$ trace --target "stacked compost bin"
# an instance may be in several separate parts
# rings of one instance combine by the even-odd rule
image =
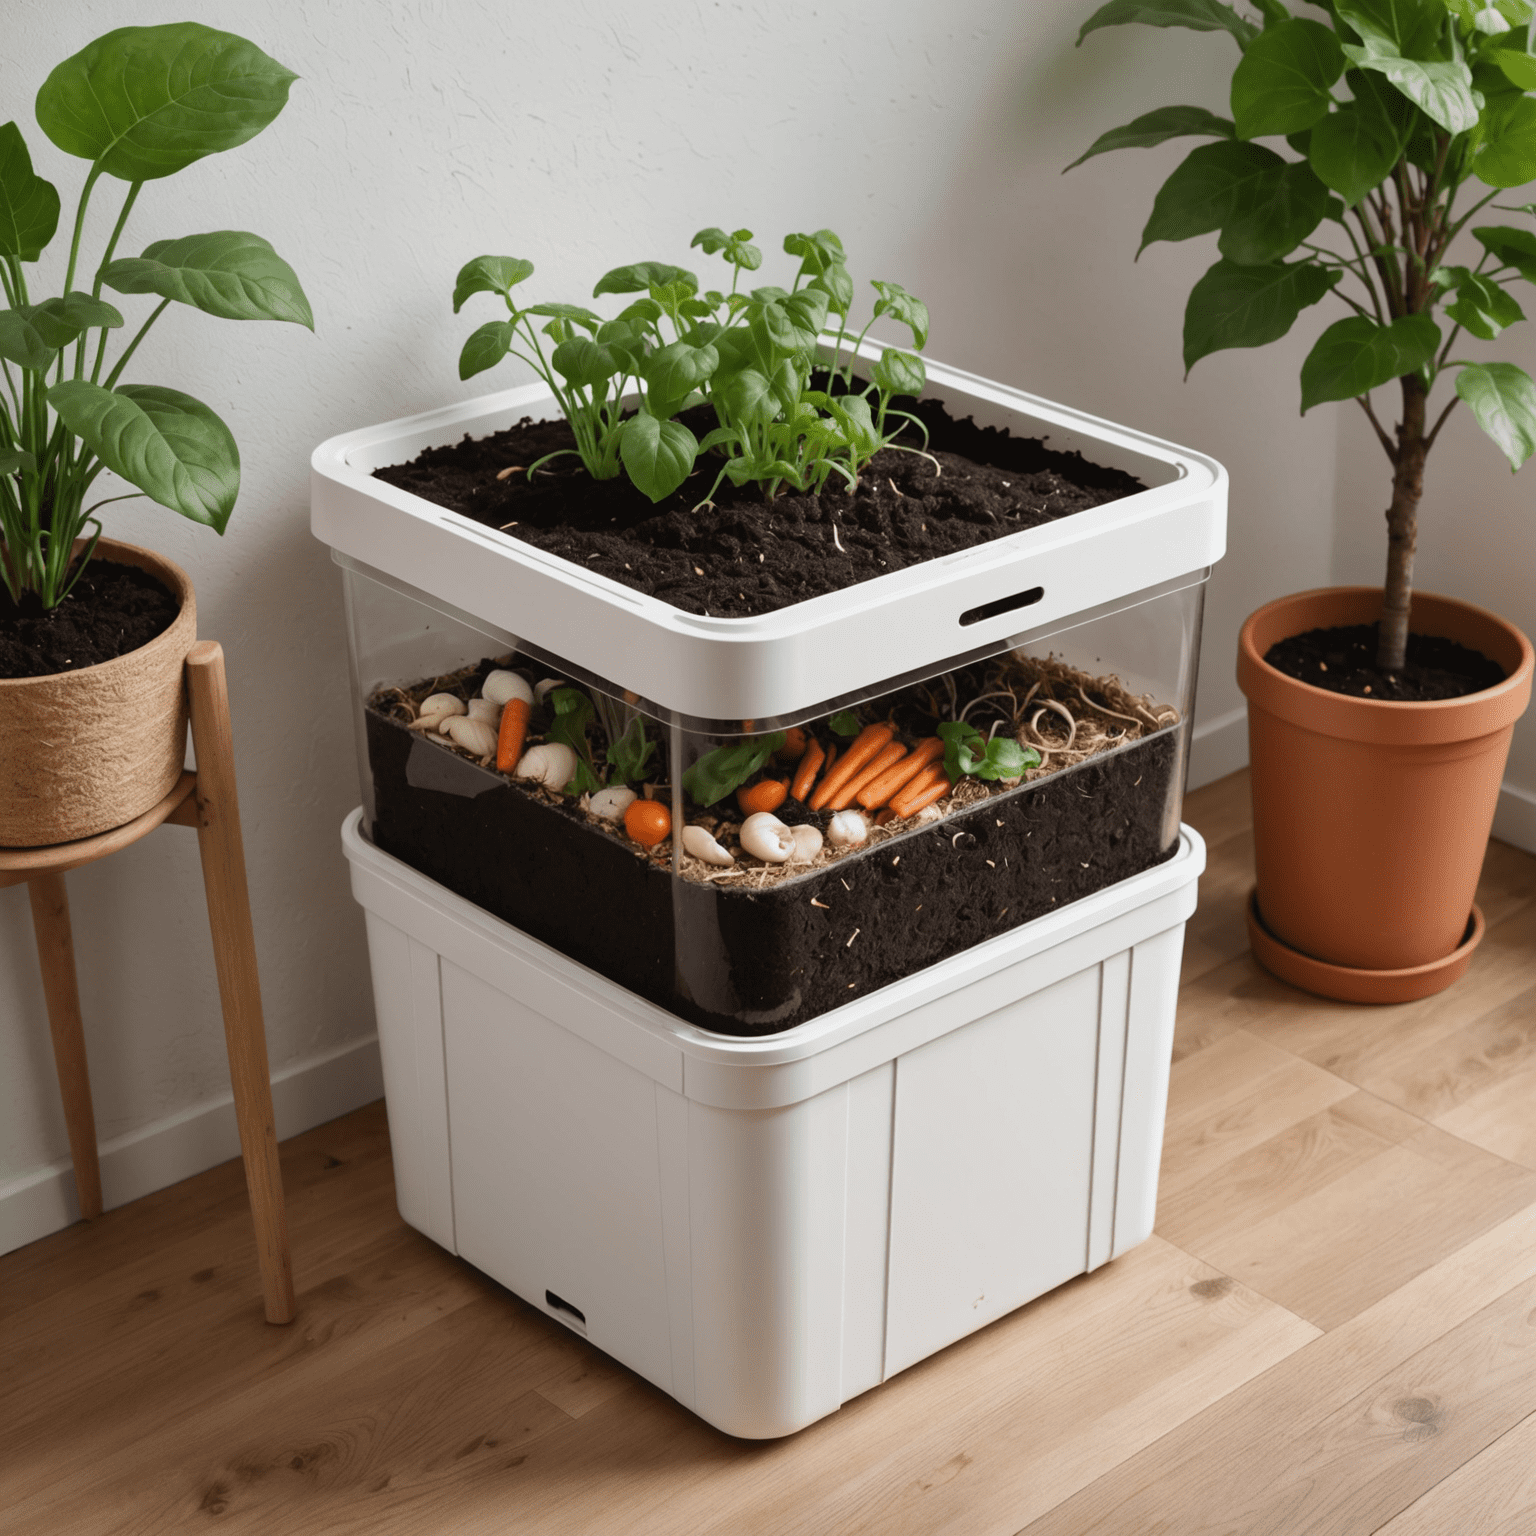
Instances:
[[[539,385],[332,439],[314,453],[313,527],[343,569],[364,803],[342,833],[367,925],[402,1216],[733,1435],[790,1433],[946,1344],[1141,1241],[1151,1232],[1181,947],[1204,847],[1180,821],[1205,578],[1223,551],[1226,475],[1213,461],[964,374],[929,365],[929,390],[951,411],[1131,474],[1146,488],[1099,507],[754,618],[690,614],[372,477],[426,449],[554,411]],[[992,736],[1005,727],[1038,759],[1019,779],[964,778],[907,816],[893,803],[792,796],[807,753],[845,751],[875,722],[914,747],[957,718]],[[560,700],[587,700],[603,740],[628,739],[642,770],[625,791],[574,794],[501,770],[471,727],[445,737],[435,710],[494,720],[509,691],[531,699],[536,723]],[[788,858],[757,857],[750,800],[719,788],[746,764],[775,807],[764,827],[813,828]],[[638,842],[625,811],[651,801]]]

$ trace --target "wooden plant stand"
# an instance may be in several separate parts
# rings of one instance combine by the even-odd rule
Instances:
[[[195,643],[186,659],[185,674],[197,772],[184,772],[165,799],[127,824],[85,840],[33,849],[0,849],[0,887],[27,882],[81,1215],[89,1220],[102,1213],[102,1190],[64,874],[129,846],[164,822],[197,828],[238,1127],[255,1230],[267,1322],[289,1323],[296,1311],[243,845],[239,819],[223,651],[216,642]]]

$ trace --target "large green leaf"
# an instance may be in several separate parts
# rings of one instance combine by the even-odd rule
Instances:
[[[644,413],[630,417],[625,423],[619,440],[619,455],[632,482],[654,502],[659,502],[678,488],[692,471],[699,444],[687,427],[676,421],[663,421]]]
[[[719,356],[714,346],[695,347],[686,342],[678,341],[658,349],[642,360],[640,370],[647,384],[648,409],[656,416],[663,419],[674,415],[689,395],[711,377],[719,363]]]
[[[1525,318],[1518,302],[1491,278],[1475,273],[1464,265],[1438,268],[1432,277],[1438,284],[1455,289],[1456,301],[1445,306],[1445,313],[1473,335],[1485,340],[1494,340],[1507,328]]]
[[[1285,163],[1272,188],[1262,187],[1267,194],[1261,201],[1236,208],[1223,226],[1218,248],[1223,256],[1242,265],[1258,265],[1279,260],[1293,252],[1323,220],[1328,211],[1329,191],[1306,162]]]
[[[648,291],[653,288],[664,288],[675,283],[684,283],[690,292],[698,292],[698,280],[694,274],[680,267],[664,263],[644,261],[613,269],[600,278],[593,291],[593,298],[608,294],[624,294]]]
[[[511,288],[531,275],[535,269],[532,262],[522,258],[487,255],[474,258],[462,267],[456,277],[453,299],[453,311],[456,315],[468,297],[478,292],[491,292],[507,296]]]
[[[264,129],[282,110],[295,75],[245,39],[191,21],[158,26],[119,28],[100,37],[52,70],[37,95],[35,116],[47,135],[61,150],[94,162],[105,172],[130,182],[172,175],[206,155],[240,146]]]
[[[466,380],[498,364],[508,353],[516,334],[514,321],[505,320],[488,322],[479,327],[466,341],[461,351],[459,362],[459,378]]]
[[[313,315],[297,275],[265,239],[249,232],[217,231],[151,243],[138,258],[122,258],[111,263],[102,274],[106,285],[121,293],[153,293],[191,306],[218,317],[240,320],[266,319],[299,323],[313,330]]]
[[[1456,379],[1457,394],[1470,405],[1482,429],[1499,446],[1516,471],[1536,449],[1536,385],[1522,369],[1510,363],[1465,363]]]
[[[873,310],[874,317],[889,316],[906,325],[912,333],[915,346],[920,350],[925,346],[930,323],[929,311],[925,303],[896,283],[872,279],[871,286],[875,288],[879,296]],[[807,328],[818,332],[825,318],[807,314],[804,318]],[[787,302],[791,308],[803,296],[797,295]]]
[[[1508,80],[1522,91],[1536,90],[1536,57],[1519,50],[1505,48],[1494,50],[1490,56]]]
[[[886,394],[920,396],[926,384],[926,370],[922,359],[914,354],[891,348],[885,348],[880,359],[870,370],[871,381]]]
[[[1312,20],[1296,19],[1268,29],[1248,46],[1231,79],[1231,106],[1238,136],[1244,139],[1301,132],[1321,120],[1330,107],[1330,88],[1343,75],[1345,62],[1338,40],[1330,29]]]
[[[1302,414],[1319,403],[1359,397],[1392,380],[1417,371],[1432,360],[1440,344],[1440,330],[1426,313],[1403,317],[1384,327],[1369,317],[1351,316],[1325,329],[1301,369]]]
[[[121,327],[124,317],[111,305],[78,290],[66,295],[0,312],[0,355],[24,368],[41,372],[51,366],[58,350],[76,339],[87,329]]]
[[[587,337],[577,336],[557,345],[551,356],[552,367],[573,387],[588,388],[604,383],[620,370],[618,361],[611,350]]]
[[[1536,179],[1536,98],[1520,95],[1495,98],[1487,107],[1482,144],[1472,162],[1473,173],[1488,186],[1511,189]]]
[[[161,504],[222,533],[235,504],[240,484],[239,451],[226,425],[209,407],[182,392],[157,386],[122,385],[112,392],[81,378],[56,384],[48,392],[49,402],[64,422],[109,468]]]
[[[1179,241],[1218,230],[1239,214],[1272,200],[1284,175],[1287,162],[1268,148],[1247,142],[1223,141],[1194,149],[1161,186],[1143,234],[1140,250],[1157,241]]]
[[[1366,36],[1361,46],[1346,45],[1342,52],[1360,69],[1380,74],[1438,125],[1454,134],[1468,131],[1478,123],[1480,113],[1472,87],[1472,76],[1469,67],[1461,61],[1423,62],[1402,57],[1391,42],[1374,35]]]
[[[1501,264],[1515,268],[1526,281],[1536,283],[1536,233],[1509,226],[1483,226],[1470,231]]]
[[[1184,328],[1184,358],[1187,370],[1205,356],[1222,349],[1256,347],[1277,340],[1289,331],[1302,309],[1319,302],[1341,276],[1309,261],[1246,267],[1223,259],[1210,268],[1192,290],[1186,309]]]
[[[1069,170],[1097,155],[1114,150],[1135,147],[1153,147],[1176,137],[1196,136],[1229,139],[1235,136],[1235,126],[1230,120],[1219,117],[1203,108],[1190,106],[1172,106],[1146,113],[1129,123],[1102,134],[1085,153],[1064,169]]]
[[[1406,58],[1432,60],[1440,57],[1437,49],[1445,18],[1445,0],[1336,0],[1336,13],[1364,38],[1374,37],[1390,44],[1395,52]]]
[[[27,146],[15,121],[0,126],[0,254],[14,256],[26,261],[36,261],[55,233],[60,211],[58,192],[50,183],[34,174]]]
[[[1347,207],[1353,207],[1386,179],[1402,153],[1402,139],[1394,127],[1384,116],[1361,104],[1351,104],[1334,111],[1317,123],[1311,133],[1308,150],[1309,161],[1320,180],[1342,197]]]
[[[1241,47],[1246,47],[1258,34],[1258,29],[1221,0],[1109,0],[1082,25],[1077,42],[1079,46],[1090,32],[1108,26],[1137,23],[1160,27],[1178,26],[1200,31],[1224,30],[1231,34]]]

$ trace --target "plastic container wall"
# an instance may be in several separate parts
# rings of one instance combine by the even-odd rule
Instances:
[[[344,559],[365,828],[377,845],[516,927],[689,1021],[729,1035],[783,1031],[1160,863],[1177,849],[1205,571],[917,673],[769,720],[698,721],[626,691],[621,677],[596,677],[398,582]],[[489,673],[506,669],[533,695],[525,746],[571,746],[572,778],[545,786],[497,764],[489,743],[500,724]],[[491,734],[458,727],[450,740],[421,705],[444,693]]]

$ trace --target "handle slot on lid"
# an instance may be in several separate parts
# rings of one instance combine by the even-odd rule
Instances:
[[[996,616],[1040,603],[1044,596],[1044,587],[1037,586],[1026,590],[965,611],[960,615],[959,622],[961,626],[969,626]]]

